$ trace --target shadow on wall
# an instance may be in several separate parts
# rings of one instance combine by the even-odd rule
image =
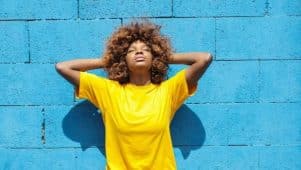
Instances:
[[[81,102],[73,107],[64,118],[62,122],[62,126],[64,134],[69,138],[74,141],[79,142],[83,151],[90,147],[96,146],[105,157],[104,142],[105,132],[102,118],[99,114],[98,109],[88,101],[86,100]],[[201,121],[199,119],[196,114],[185,105],[182,105],[175,115],[171,124],[171,133],[172,137],[173,145],[181,150],[183,158],[187,159],[191,150],[199,149],[203,144],[206,136],[204,128]]]

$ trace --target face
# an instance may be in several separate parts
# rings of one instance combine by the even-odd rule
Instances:
[[[131,72],[139,72],[144,71],[142,72],[149,71],[151,68],[152,62],[152,58],[151,49],[143,42],[139,40],[133,42],[128,49],[126,57],[127,66]]]

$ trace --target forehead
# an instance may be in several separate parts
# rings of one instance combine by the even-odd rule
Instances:
[[[131,43],[130,47],[143,46],[147,46],[147,44],[140,40],[138,40],[134,41],[133,43]]]

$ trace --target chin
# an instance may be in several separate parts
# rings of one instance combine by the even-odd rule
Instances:
[[[146,71],[147,70],[148,71],[152,68],[148,65],[142,64],[138,64],[134,66],[129,70],[136,71]]]

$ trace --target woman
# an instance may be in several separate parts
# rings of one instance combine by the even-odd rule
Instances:
[[[182,105],[185,99],[195,94],[198,81],[208,67],[212,60],[212,56],[208,53],[202,52],[178,53],[173,53],[168,38],[160,34],[160,26],[148,21],[139,22],[135,21],[121,27],[114,32],[107,42],[105,52],[103,57],[99,59],[79,59],[57,63],[56,70],[67,80],[74,85],[76,97],[87,99],[100,109],[105,128],[106,169],[109,170],[172,170],[176,169],[176,165],[170,133],[170,124],[173,117],[178,108]],[[172,77],[165,81],[168,67],[168,64],[186,64],[190,66],[178,72]],[[85,71],[99,68],[104,68],[108,73],[108,78],[102,77]]]

